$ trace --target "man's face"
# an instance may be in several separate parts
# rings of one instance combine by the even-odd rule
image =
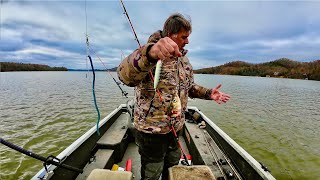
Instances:
[[[188,38],[191,33],[190,31],[187,31],[183,29],[181,30],[176,34],[169,35],[170,38],[178,45],[179,49],[179,50],[183,50],[185,45],[189,43],[189,42]]]

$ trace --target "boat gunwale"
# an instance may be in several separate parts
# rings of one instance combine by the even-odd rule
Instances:
[[[57,158],[61,160],[62,162],[71,154],[85,142],[95,133],[96,133],[96,126],[94,126],[87,131],[81,136],[76,140],[60,153],[57,156]],[[110,113],[103,119],[100,121],[98,127],[99,129],[106,123],[115,115],[124,108],[126,108],[126,104],[120,104],[119,106]],[[38,171],[36,175],[31,178],[31,180],[39,180],[39,176],[44,173],[46,173],[46,171],[44,167],[39,171]],[[52,171],[56,169],[58,167],[54,165],[48,165],[47,168],[48,171]]]
[[[190,109],[198,112],[205,121],[205,122],[211,126],[214,131],[218,133],[219,136],[221,136],[221,138],[225,140],[225,142],[229,144],[232,148],[233,149],[253,168],[263,177],[267,179],[274,180],[276,180],[275,179],[270,172],[266,171],[263,170],[259,162],[254,158],[245,150],[228,135],[220,128],[209,118],[196,107],[194,106],[188,106],[188,109]]]

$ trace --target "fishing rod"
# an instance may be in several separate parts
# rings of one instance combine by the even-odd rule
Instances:
[[[173,134],[175,138],[174,138],[179,147],[184,158],[184,160],[187,166],[191,166],[191,164],[189,164],[188,159],[183,149],[181,144],[180,143],[179,138],[175,130],[173,124],[171,127]]]
[[[85,0],[85,9],[86,25],[86,46],[87,46],[86,50],[87,56],[88,56],[90,52],[93,52],[100,61],[104,67],[105,69],[112,78],[117,85],[121,91],[122,92],[122,96],[126,96],[124,97],[128,98],[128,93],[122,89],[120,85],[121,83],[117,81],[116,80],[109,70],[98,55],[90,46],[88,33],[87,30],[87,5]],[[89,70],[87,66],[88,62],[86,57],[86,66],[88,70]]]
[[[63,163],[62,164],[61,160],[56,157],[51,155],[46,158],[44,157],[27,150],[20,147],[12,143],[7,141],[2,138],[0,138],[0,143],[8,147],[26,155],[36,159],[44,162],[44,164],[43,164],[47,172],[47,165],[50,164],[60,167],[61,167],[68,170],[80,173],[83,173],[83,170]]]
[[[151,76],[152,81],[154,81],[154,88],[155,90],[158,94],[161,102],[163,101],[160,91],[157,89],[158,81],[159,83],[160,71],[162,63],[161,60],[158,60],[156,67],[156,71],[155,78],[153,75],[151,69],[149,72],[150,78]],[[124,13],[129,23],[136,40],[139,46],[140,49],[142,47],[135,31],[131,21],[124,4],[122,0],[120,0],[122,7],[124,11]]]
[[[123,1],[121,0],[119,1],[121,2],[124,12],[124,13],[126,16],[129,22],[131,28],[135,37],[135,39],[137,42],[140,48],[141,48],[141,45],[139,41],[136,33],[132,24],[129,16],[124,5]]]
[[[159,82],[160,72],[162,64],[162,61],[160,60],[158,60],[156,66],[155,74],[155,78],[154,78],[150,69],[149,73],[151,78],[154,82],[154,88],[155,90],[158,94],[160,98],[160,101],[162,101],[162,97],[160,92],[157,88],[158,82]],[[187,158],[181,145],[177,134],[172,124],[171,128],[173,132],[174,138],[179,147],[187,165],[190,166],[190,165]],[[123,2],[124,1],[120,0],[121,3],[125,14],[128,20],[133,33],[138,44],[141,49],[141,45],[139,41],[133,26],[131,22],[130,18],[127,12]]]

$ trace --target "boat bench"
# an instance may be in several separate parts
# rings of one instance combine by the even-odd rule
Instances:
[[[87,179],[87,178],[91,172],[92,171],[95,169],[102,169],[111,168],[114,163],[114,150],[108,149],[100,149],[96,152],[94,160],[90,163],[89,163],[84,167],[83,172],[81,175],[80,173],[76,179],[77,180],[82,180]]]
[[[131,180],[133,179],[133,175],[132,172],[126,171],[113,171],[102,169],[96,169],[92,171],[87,179],[88,180]]]
[[[115,163],[120,162],[124,154],[128,144],[128,122],[130,117],[129,113],[125,112],[123,112],[116,120],[106,132],[97,142],[97,148],[100,149],[113,149],[115,152],[114,157]]]
[[[216,180],[216,178],[209,167],[204,165],[183,166],[179,165],[176,165],[174,166],[169,168],[169,179],[172,180],[182,180],[191,179],[212,180]]]

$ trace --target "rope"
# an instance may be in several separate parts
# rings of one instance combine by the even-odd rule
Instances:
[[[121,83],[116,81],[116,80],[109,70],[108,70],[106,66],[101,59],[94,50],[91,49],[89,45],[88,48],[88,49],[92,51],[100,61],[104,67],[107,71],[108,73],[112,78],[117,85],[121,91],[123,96],[125,96],[127,98],[128,93],[122,89],[120,85]]]
[[[95,89],[94,90],[95,84],[95,71],[94,69],[92,60],[90,55],[88,55],[88,57],[90,61],[91,69],[92,67],[93,77],[92,90],[94,102],[95,107],[98,115],[96,125],[97,134],[100,136],[99,126],[100,118],[100,114],[99,109],[96,102]]]
[[[60,167],[76,172],[83,173],[83,170],[75,167],[69,166],[71,165],[63,164],[61,161],[61,160],[53,156],[50,156],[47,158],[44,157],[27,150],[20,147],[7,141],[2,138],[0,138],[0,143],[8,147],[26,155],[41,161],[45,162],[45,164],[51,164]],[[58,160],[58,162],[56,161],[54,161],[54,159]],[[52,158],[53,157],[55,158]]]

